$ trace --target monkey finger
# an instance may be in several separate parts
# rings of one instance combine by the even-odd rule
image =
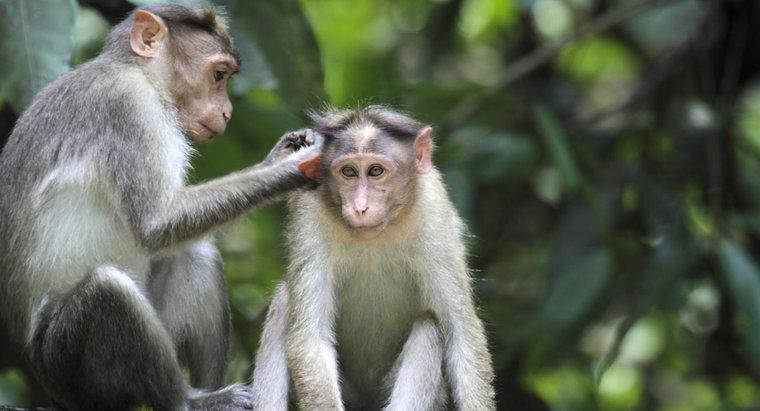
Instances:
[[[305,137],[305,141],[308,145],[312,145],[316,143],[317,139],[316,137],[317,133],[311,129],[305,129],[306,134]]]
[[[302,130],[301,129],[301,134],[299,135],[298,146],[299,150],[301,148],[307,147],[313,144],[313,139],[311,136],[310,130],[306,129]]]
[[[320,147],[324,145],[325,137],[321,133],[314,131],[313,131],[311,136],[313,141],[312,145]]]
[[[298,149],[302,148],[305,144],[304,143],[306,137],[303,130],[299,130],[294,132],[289,133],[287,137],[287,147],[291,148]]]

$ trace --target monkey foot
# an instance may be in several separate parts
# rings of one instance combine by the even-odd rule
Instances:
[[[195,392],[190,400],[190,410],[197,410],[228,411],[241,410],[247,410],[252,409],[252,394],[250,387],[239,384],[235,384],[212,392]]]

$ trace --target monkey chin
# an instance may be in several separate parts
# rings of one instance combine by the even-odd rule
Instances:
[[[205,132],[207,133],[196,134],[192,137],[194,142],[203,144],[204,143],[208,143],[212,141],[213,141],[217,134],[213,132]]]
[[[373,226],[352,226],[354,233],[360,238],[364,240],[370,240],[375,238],[381,234],[386,228],[386,224],[382,223]]]
[[[214,140],[215,137],[223,131],[216,131],[202,123],[198,123],[197,125],[183,127],[183,133],[185,137],[192,141],[196,143],[208,143]]]

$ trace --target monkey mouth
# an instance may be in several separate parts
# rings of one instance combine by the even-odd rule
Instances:
[[[221,131],[215,130],[203,123],[202,122],[198,122],[199,125],[205,130],[209,133],[209,135],[208,139],[210,140],[212,139],[219,134],[221,134]]]

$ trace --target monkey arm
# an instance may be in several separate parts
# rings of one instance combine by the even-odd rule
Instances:
[[[291,301],[291,326],[287,338],[287,355],[290,372],[300,409],[344,410],[340,389],[337,354],[335,347],[335,337],[332,330],[335,312],[331,273],[322,259],[308,257],[304,255],[291,268],[288,279],[289,300]]]
[[[494,393],[492,386],[493,372],[483,324],[477,315],[471,292],[470,281],[462,247],[443,247],[438,255],[427,262],[427,280],[429,284],[427,289],[431,290],[430,304],[434,313],[438,316],[445,343],[444,365],[451,387],[454,402],[459,410],[495,410]]]
[[[289,320],[290,303],[288,299],[287,285],[283,281],[275,287],[269,306],[259,346],[256,355],[252,382],[253,410],[287,410],[290,380],[287,362],[286,345]]]
[[[113,167],[116,190],[130,226],[138,242],[148,250],[155,251],[199,236],[218,226],[235,218],[251,207],[271,199],[286,191],[308,184],[310,180],[298,168],[299,162],[312,151],[307,149],[293,154],[270,165],[259,167],[255,166],[199,185],[187,186],[172,184],[159,167],[146,159],[134,159],[129,167]]]
[[[445,409],[444,405],[447,398],[445,380],[443,374],[443,341],[437,321],[431,313],[426,312],[415,321],[389,376],[389,396],[384,411],[418,410],[434,410]]]
[[[163,214],[149,221],[143,222],[139,232],[141,241],[148,249],[160,249],[198,236],[213,228],[233,219],[249,208],[260,204],[284,192],[301,186],[308,181],[297,167],[297,162],[292,161],[266,167],[242,171],[203,184],[181,188]]]

